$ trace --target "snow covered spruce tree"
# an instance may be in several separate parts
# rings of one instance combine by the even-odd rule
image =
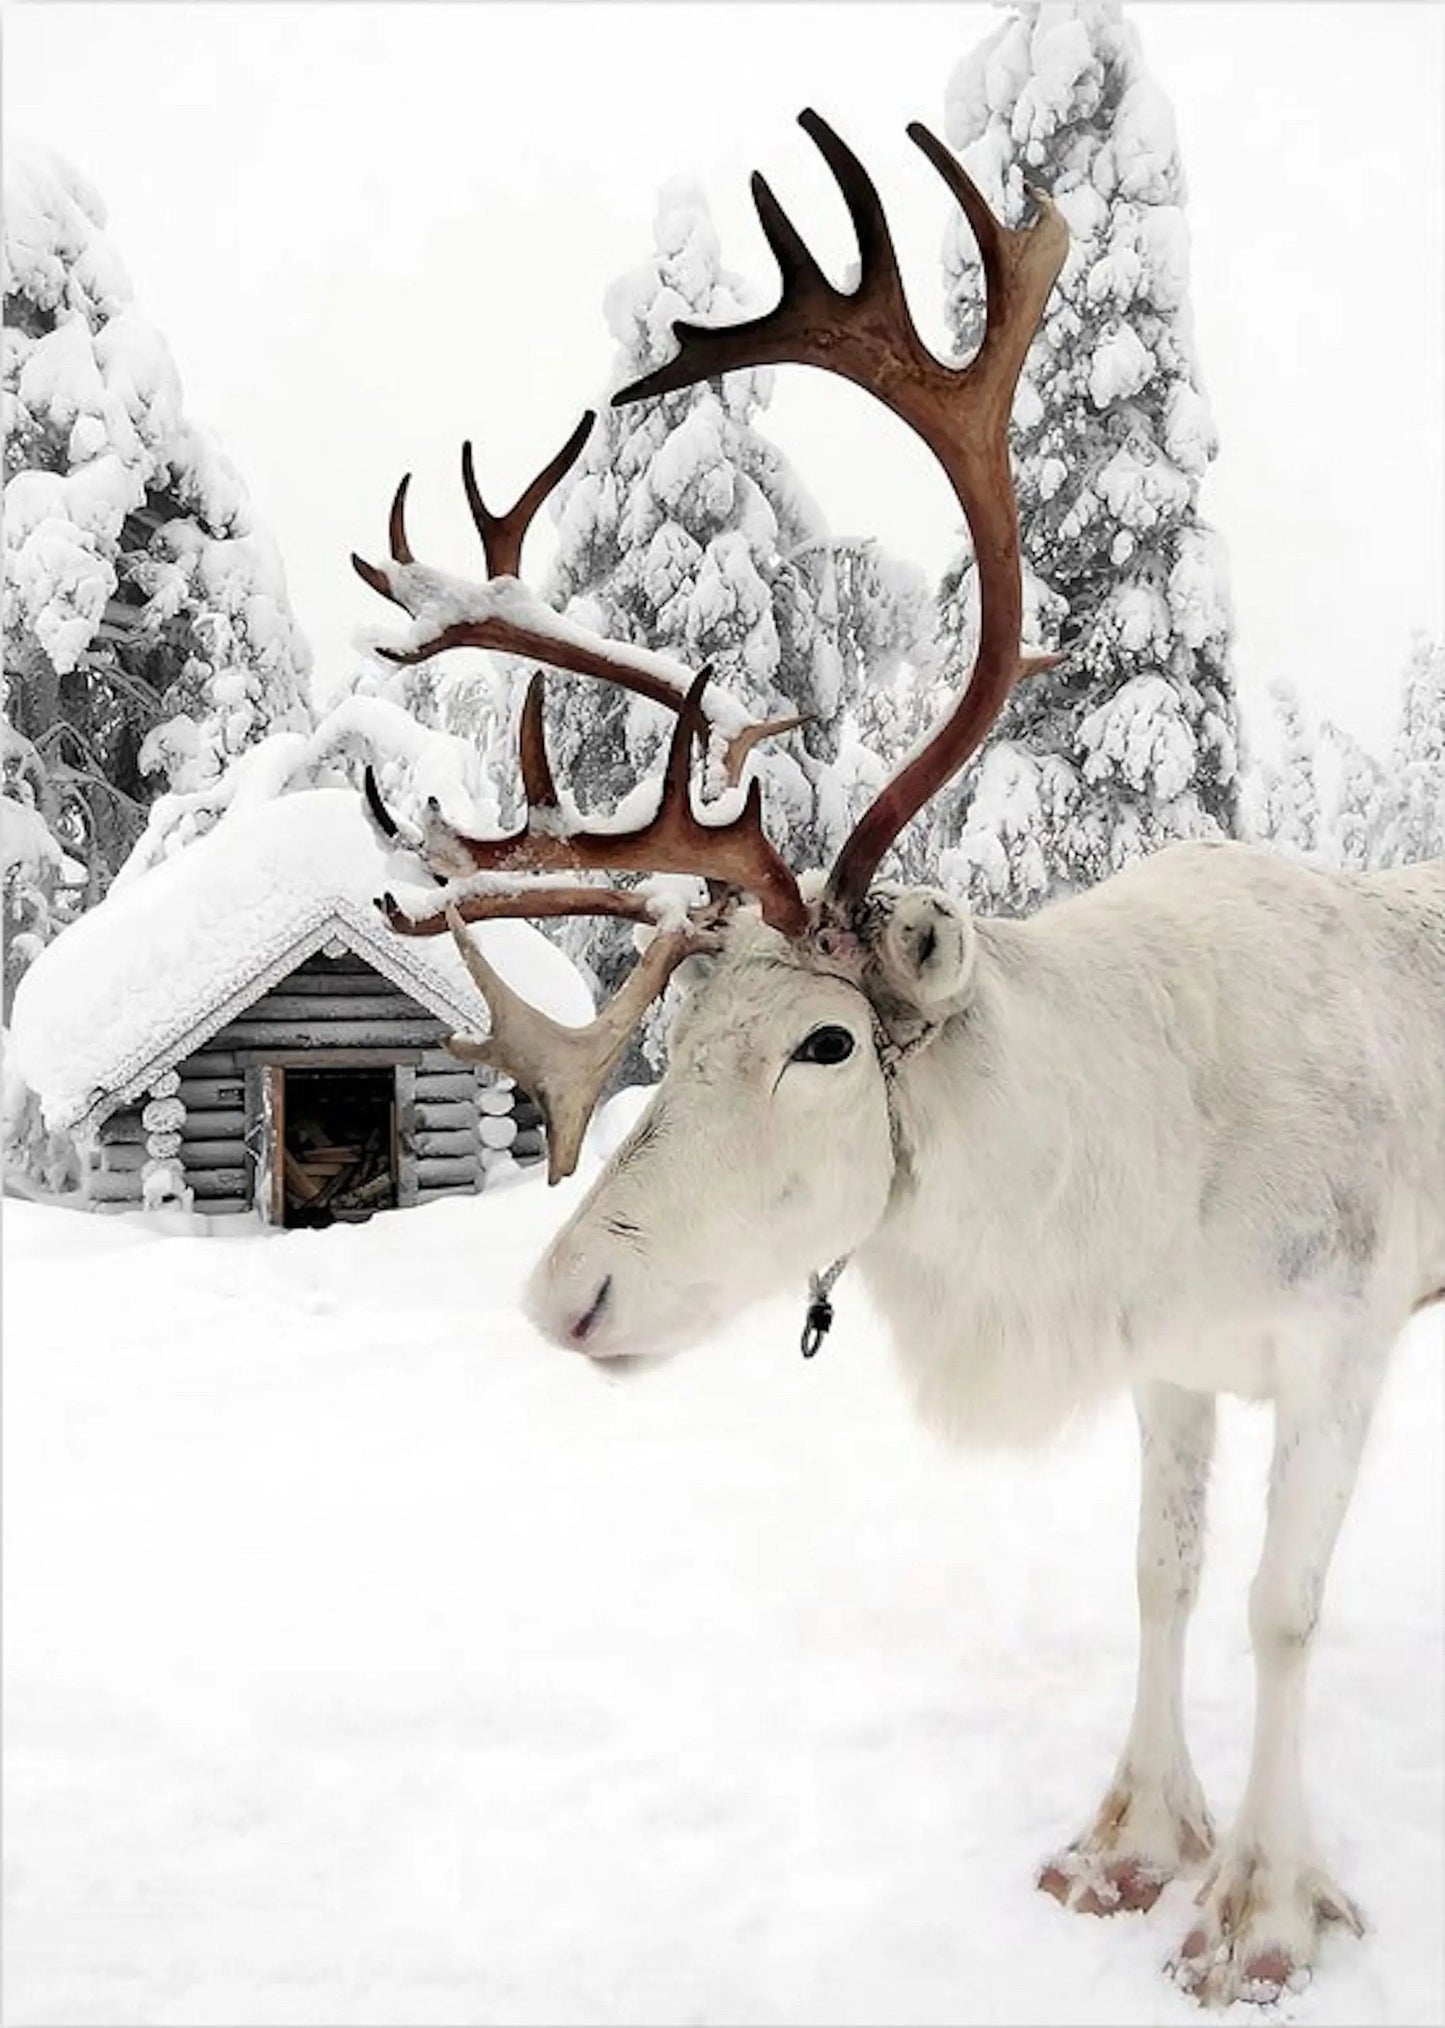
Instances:
[[[1332,725],[1327,731],[1340,757],[1334,792],[1329,802],[1333,855],[1340,866],[1360,870],[1412,863],[1445,855],[1445,644],[1416,634],[1403,673],[1399,721],[1387,763],[1383,764],[1346,733]]]
[[[546,595],[566,614],[600,633],[674,655],[694,669],[710,662],[719,681],[760,719],[807,715],[805,726],[757,747],[753,764],[762,774],[769,832],[794,864],[825,865],[847,831],[850,767],[837,767],[849,700],[860,685],[887,676],[922,625],[927,595],[921,578],[865,542],[833,542],[822,515],[781,454],[754,426],[771,395],[772,371],[759,368],[620,410],[605,407],[557,507],[559,545]],[[732,322],[756,309],[742,280],[725,269],[705,196],[697,183],[677,178],[659,193],[652,256],[607,291],[604,313],[617,345],[609,389],[636,379],[672,355],[672,321]],[[647,701],[560,675],[549,680],[549,730],[559,775],[584,805],[611,810],[659,761],[673,718]],[[610,989],[627,957],[626,931],[600,917],[566,926],[568,946]]]
[[[1400,724],[1392,758],[1393,809],[1387,863],[1405,864],[1445,855],[1445,643],[1416,634],[1404,674]]]
[[[1322,801],[1320,743],[1294,686],[1282,680],[1272,686],[1270,698],[1278,740],[1278,754],[1271,758],[1256,755],[1240,784],[1240,835],[1272,844],[1296,858],[1329,857]]]
[[[1197,515],[1199,484],[1217,446],[1192,347],[1183,177],[1171,109],[1144,66],[1138,37],[1115,0],[1026,1],[958,68],[947,90],[946,134],[997,213],[1012,226],[1029,216],[1028,180],[1049,189],[1071,227],[1071,252],[1018,386],[1013,430],[1030,630],[1037,646],[1066,650],[1066,664],[1018,687],[991,750],[935,808],[930,846],[946,877],[980,906],[1016,910],[1099,879],[1129,859],[1173,839],[1232,832],[1236,824],[1237,726],[1228,662],[1230,615],[1221,547]],[[972,239],[960,216],[945,243],[946,314],[961,356],[973,353],[982,331],[985,286]],[[940,607],[939,676],[953,682],[972,661],[976,601],[971,554],[946,577]]]
[[[277,552],[252,517],[240,479],[209,438],[183,417],[178,376],[165,344],[132,303],[130,283],[105,234],[102,200],[73,169],[43,150],[24,149],[7,160],[4,245],[5,567],[5,687],[7,795],[44,815],[55,840],[86,871],[87,901],[98,899],[144,825],[147,807],[160,789],[192,790],[218,776],[233,758],[272,730],[308,726],[308,651],[293,619]]]
[[[1358,872],[1445,856],[1445,646],[1417,632],[1401,677],[1399,720],[1386,759],[1381,759],[1340,726],[1326,721],[1319,736],[1310,728],[1297,695],[1289,685],[1277,684],[1272,693],[1278,732],[1278,754],[1269,758],[1256,758],[1244,783],[1241,804],[1243,833],[1292,853]]]

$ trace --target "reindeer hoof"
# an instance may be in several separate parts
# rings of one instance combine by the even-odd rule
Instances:
[[[1359,1936],[1364,1927],[1356,1907],[1315,1869],[1307,1869],[1285,1882],[1271,1876],[1256,1853],[1235,1853],[1218,1864],[1198,1896],[1203,1913],[1165,1969],[1176,1983],[1204,2006],[1223,2007],[1238,2001],[1269,2005],[1308,1986],[1321,1930],[1330,1922],[1341,1922]]]
[[[1117,1855],[1107,1858],[1076,1849],[1044,1865],[1036,1885],[1075,1912],[1097,1916],[1146,1911],[1152,1907],[1171,1876],[1166,1870],[1134,1855]]]
[[[1075,1912],[1097,1916],[1150,1910],[1169,1880],[1206,1857],[1212,1842],[1212,1827],[1197,1784],[1190,1777],[1161,1788],[1122,1784],[1110,1789],[1090,1830],[1064,1851],[1046,1862],[1037,1879],[1038,1886]]]

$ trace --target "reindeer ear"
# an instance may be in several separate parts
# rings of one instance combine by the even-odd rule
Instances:
[[[890,898],[886,918],[874,946],[875,963],[885,985],[905,1003],[933,1020],[963,1008],[971,994],[976,952],[976,936],[968,910],[940,890],[928,887],[903,890]]]

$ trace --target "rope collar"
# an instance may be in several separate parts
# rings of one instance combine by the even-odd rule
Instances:
[[[872,1022],[874,1048],[884,1080],[894,1176],[897,1172],[901,1146],[901,1126],[897,1107],[896,1082],[902,1061],[932,1040],[942,1024],[937,1022],[926,1024],[905,1042],[888,1035],[875,1009]],[[831,1292],[852,1256],[844,1254],[821,1272],[810,1270],[808,1302],[800,1344],[803,1359],[814,1358],[835,1319]]]

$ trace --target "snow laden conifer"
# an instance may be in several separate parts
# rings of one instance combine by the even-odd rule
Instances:
[[[1417,633],[1404,672],[1401,720],[1395,743],[1391,772],[1394,805],[1388,849],[1391,863],[1400,864],[1445,856],[1445,644]]]
[[[618,410],[604,404],[580,463],[559,496],[558,547],[547,595],[563,612],[604,635],[674,655],[694,669],[710,663],[718,681],[758,718],[807,715],[806,726],[758,747],[752,763],[763,776],[768,831],[793,865],[825,865],[847,832],[852,764],[838,765],[851,700],[863,685],[888,675],[922,625],[927,595],[922,580],[866,542],[833,542],[820,510],[755,422],[771,395],[772,370],[758,368]],[[705,196],[696,183],[677,178],[659,194],[652,256],[609,288],[603,308],[617,346],[608,391],[646,374],[673,354],[672,321],[734,322],[757,308],[740,279],[725,269]],[[549,724],[558,773],[584,806],[609,811],[645,776],[657,771],[673,717],[645,701],[564,676],[549,679]],[[605,920],[568,925],[563,935],[609,989],[626,961],[625,933]]]
[[[1335,857],[1343,867],[1361,870],[1413,863],[1445,855],[1445,646],[1421,633],[1414,637],[1402,678],[1400,716],[1387,762],[1382,763],[1342,729],[1327,728],[1340,757],[1329,814]]]
[[[1273,756],[1256,757],[1242,787],[1242,832],[1288,853],[1357,872],[1445,857],[1445,647],[1422,633],[1415,634],[1401,679],[1399,718],[1387,756],[1382,759],[1341,726],[1326,720],[1318,736],[1308,721],[1296,690],[1280,682],[1272,691],[1278,750]]]
[[[1228,666],[1230,612],[1221,547],[1197,516],[1199,485],[1217,446],[1191,343],[1183,176],[1171,110],[1145,68],[1138,38],[1115,0],[1023,1],[950,80],[945,132],[998,215],[1015,227],[1029,217],[1028,181],[1049,189],[1071,228],[1070,254],[1020,382],[1012,426],[1024,552],[1027,626],[1035,645],[1065,650],[1066,664],[1018,687],[992,748],[936,808],[931,844],[946,876],[981,906],[1016,910],[1097,879],[1168,840],[1232,832],[1237,818],[1236,712]],[[983,330],[984,282],[971,236],[960,216],[945,243],[946,314],[961,357],[971,355]],[[977,616],[973,564],[967,552],[946,579],[940,606],[938,675],[946,688],[971,665]]]
[[[1320,742],[1294,686],[1282,680],[1271,686],[1270,699],[1278,749],[1274,757],[1259,757],[1240,783],[1240,834],[1252,839],[1266,841],[1296,858],[1328,857],[1329,848],[1322,799]]]
[[[134,306],[130,283],[106,235],[104,205],[77,172],[43,150],[24,149],[7,158],[4,251],[6,797],[45,821],[56,844],[85,870],[88,902],[98,899],[144,826],[148,806],[158,791],[195,792],[268,732],[306,728],[309,653],[292,616],[278,553],[254,520],[238,475],[208,437],[184,417],[177,373],[163,340]]]

